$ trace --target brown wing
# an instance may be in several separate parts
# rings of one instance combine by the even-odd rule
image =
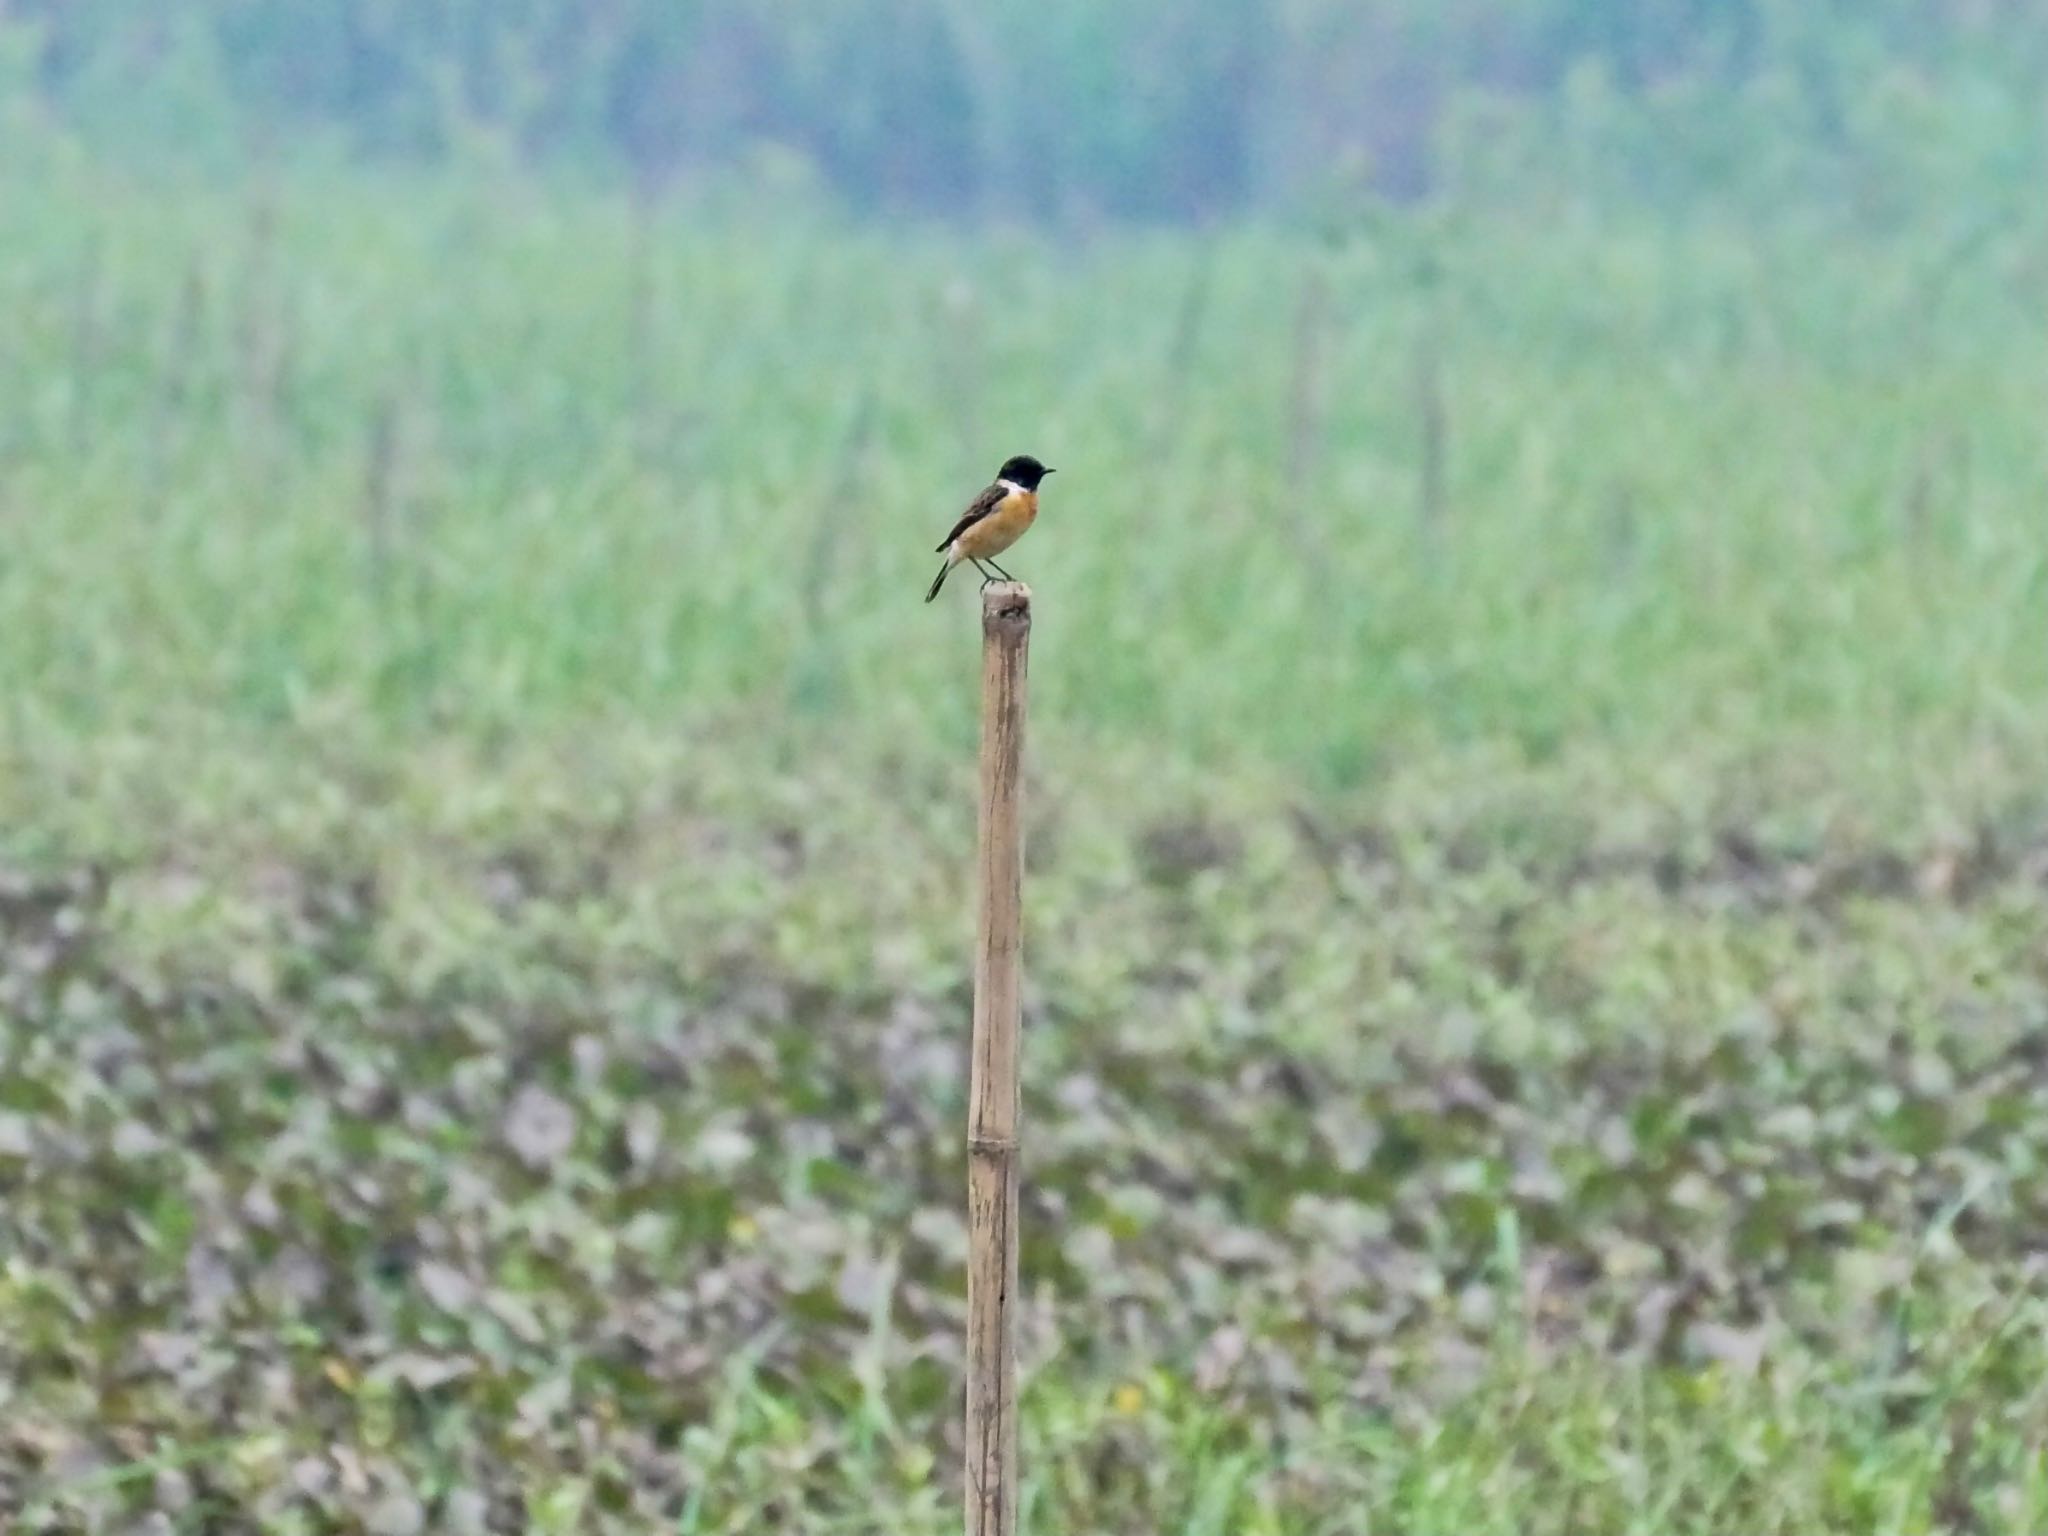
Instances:
[[[990,515],[1009,493],[1006,487],[999,484],[992,484],[977,496],[943,540],[935,548],[935,552],[945,552],[966,529]]]

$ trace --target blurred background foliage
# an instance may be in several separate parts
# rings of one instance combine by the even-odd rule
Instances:
[[[2048,646],[2048,436],[2048,4],[1990,0],[880,1],[776,7],[646,0],[0,0],[0,1529],[151,1533],[957,1531],[960,1147],[975,723],[972,590],[923,607],[933,538],[1005,452],[1036,449],[1065,469],[1016,567],[1042,594],[1032,671],[1026,1528],[1223,1536],[2048,1530]]]
[[[2048,10],[2033,0],[1482,0],[1048,0],[883,0],[865,5],[766,8],[730,0],[310,0],[280,7],[239,0],[14,0],[0,6],[8,83],[31,86],[40,109],[102,144],[205,146],[223,157],[313,134],[367,157],[454,155],[484,144],[531,162],[607,164],[656,182],[766,161],[795,165],[849,201],[922,212],[1182,220],[1302,204],[1359,181],[1401,200],[1501,177],[1663,202],[1730,179],[1756,199],[1823,199],[1896,216],[1901,185],[2002,184],[2038,150],[2045,124],[2037,83],[2048,54]]]

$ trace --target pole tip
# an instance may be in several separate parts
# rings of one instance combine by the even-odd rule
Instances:
[[[999,581],[990,584],[982,590],[983,615],[985,624],[1007,621],[1030,621],[1032,590],[1024,583],[1012,581]]]

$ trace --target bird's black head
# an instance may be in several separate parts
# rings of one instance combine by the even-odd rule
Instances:
[[[1029,455],[1018,455],[1007,459],[998,472],[997,479],[1011,482],[1029,491],[1035,491],[1044,477],[1055,471]]]

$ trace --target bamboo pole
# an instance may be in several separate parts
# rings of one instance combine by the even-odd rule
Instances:
[[[969,1536],[1015,1536],[1018,1497],[1018,1450],[1014,1332],[1018,1263],[1022,843],[1021,784],[1031,594],[1027,586],[1007,582],[988,585],[983,594],[983,727],[980,766],[978,935],[968,1111],[968,1323],[965,1422],[965,1529]]]

